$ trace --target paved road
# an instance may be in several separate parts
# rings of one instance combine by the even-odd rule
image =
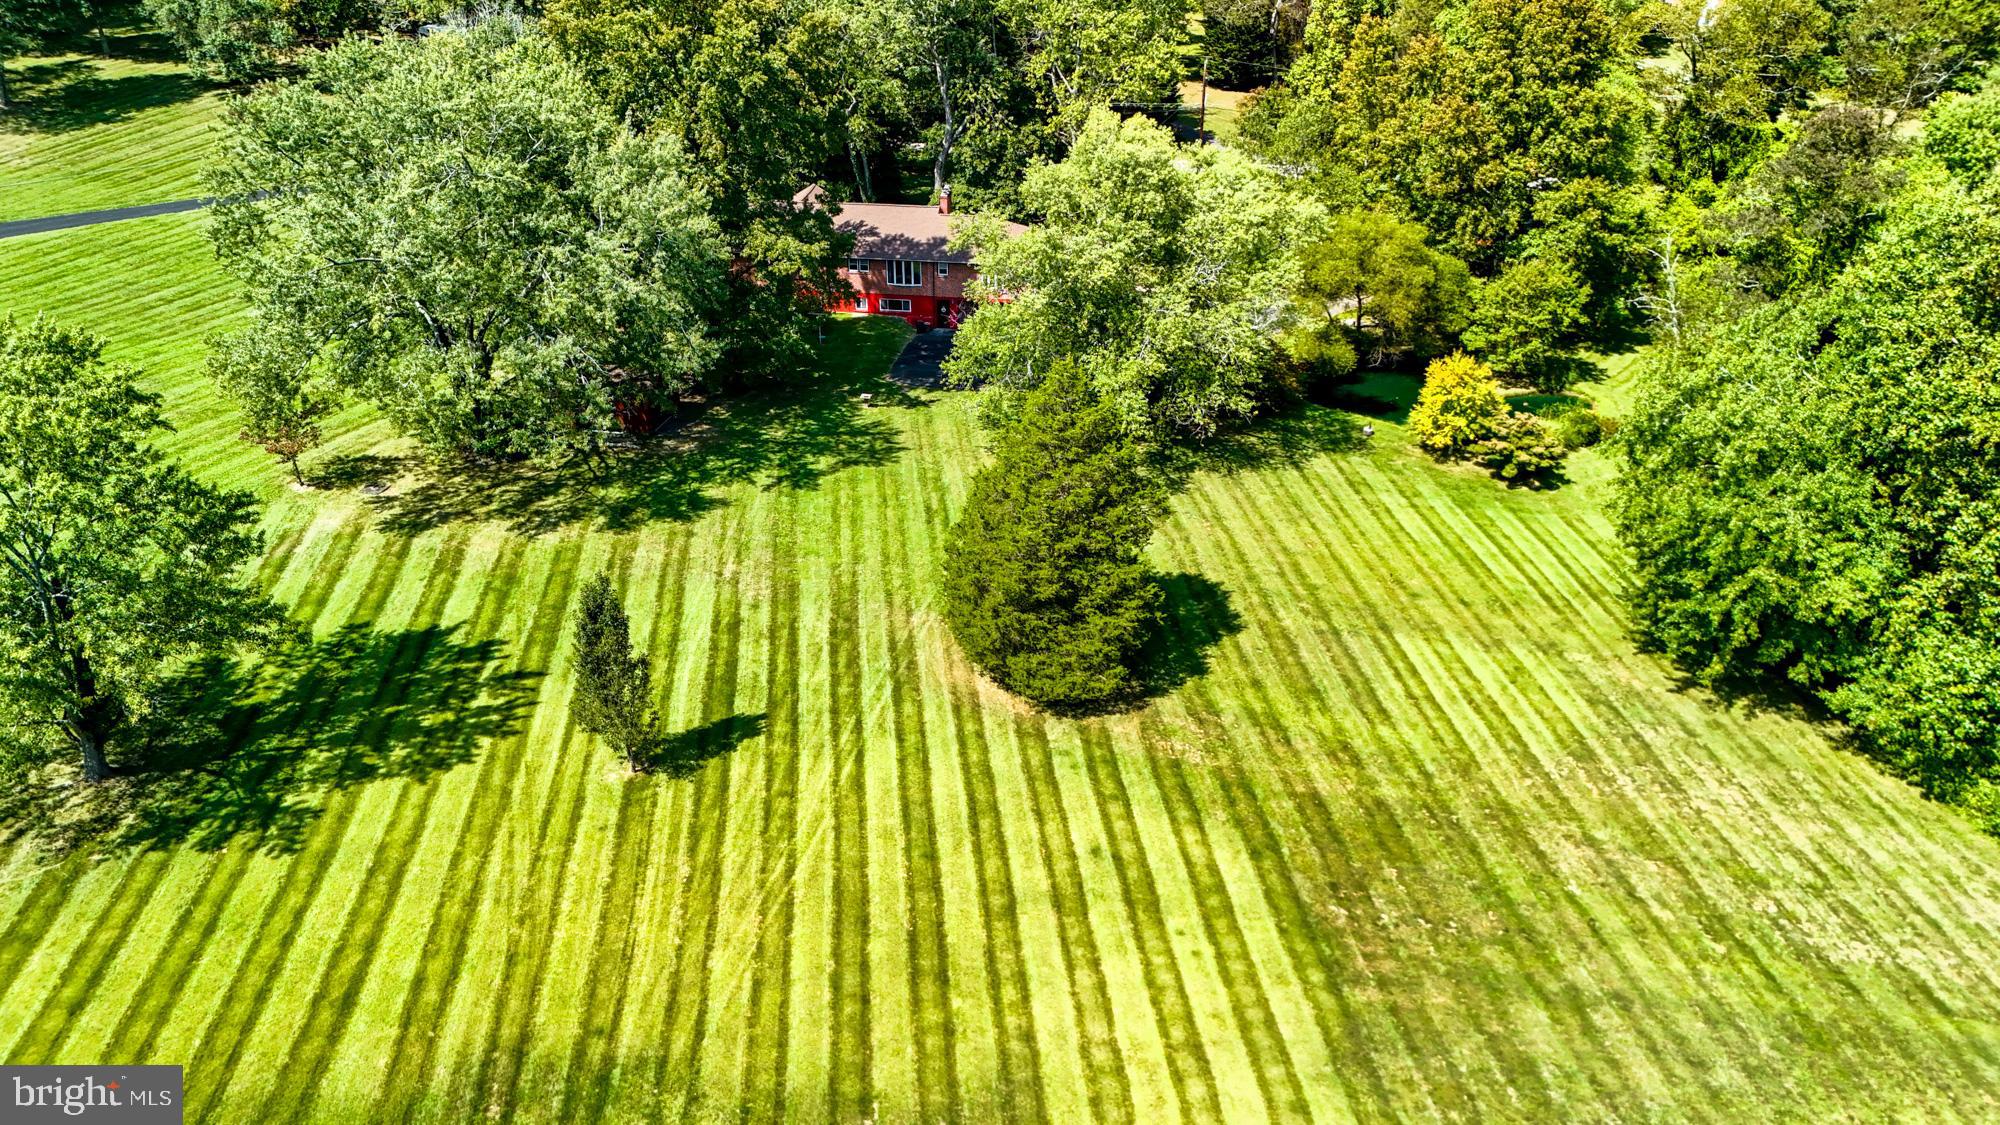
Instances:
[[[213,200],[202,198],[157,203],[6,222],[0,222],[0,239],[93,225],[101,223],[193,211],[208,206]]]

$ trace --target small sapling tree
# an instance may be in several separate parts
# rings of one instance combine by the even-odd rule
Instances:
[[[574,634],[577,674],[573,710],[580,727],[601,737],[624,758],[633,772],[645,772],[658,739],[658,719],[651,702],[649,661],[632,649],[628,616],[608,577],[601,575],[585,586],[580,600]]]

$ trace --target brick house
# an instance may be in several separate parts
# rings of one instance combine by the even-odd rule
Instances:
[[[954,327],[971,311],[966,296],[966,284],[976,275],[969,252],[949,248],[950,195],[947,188],[938,205],[847,202],[837,204],[836,228],[855,237],[854,250],[842,271],[851,288],[847,294],[835,294],[828,304],[832,310],[899,317],[918,327]],[[825,191],[812,184],[795,195],[792,202],[800,206],[821,206]],[[1025,229],[1018,224],[1009,224],[1010,232]]]

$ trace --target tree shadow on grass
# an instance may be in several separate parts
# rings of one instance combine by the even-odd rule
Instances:
[[[859,337],[864,360],[844,363],[804,386],[748,394],[722,402],[689,404],[664,434],[638,441],[635,448],[611,450],[600,460],[551,467],[522,463],[425,463],[416,459],[371,455],[323,461],[312,468],[313,479],[337,488],[395,483],[368,501],[386,531],[413,536],[458,521],[501,521],[522,534],[539,534],[597,521],[608,530],[629,530],[657,521],[688,521],[722,504],[724,491],[748,483],[766,490],[810,490],[841,470],[890,464],[904,452],[901,429],[888,411],[926,407],[931,397],[890,382],[884,375],[896,341],[867,327],[841,333]]]
[[[68,807],[44,809],[44,843],[61,850],[87,843],[108,847],[221,849],[239,843],[277,854],[296,851],[335,793],[371,781],[398,777],[423,781],[469,761],[489,742],[518,732],[534,702],[541,673],[503,669],[505,645],[498,640],[462,641],[458,625],[385,632],[354,624],[318,641],[298,641],[253,666],[227,661],[206,663],[177,678],[162,694],[154,718],[123,734],[118,776],[88,792],[80,809],[76,791],[49,794]]]
[[[1218,435],[1198,444],[1162,446],[1157,463],[1173,488],[1179,489],[1197,472],[1233,473],[1302,465],[1322,455],[1358,451],[1366,446],[1361,421],[1350,414],[1313,405],[1301,405],[1288,411]]]
[[[339,491],[363,489],[387,484],[408,470],[410,464],[407,458],[376,453],[358,453],[322,457],[305,469],[305,474],[312,488]]]
[[[648,769],[672,778],[683,778],[695,774],[710,761],[727,755],[744,743],[761,736],[766,728],[768,715],[738,713],[664,737],[647,760]]]
[[[94,59],[65,59],[10,68],[9,79],[17,98],[12,108],[0,115],[0,132],[56,134],[112,123],[145,111],[189,101],[211,89],[204,81],[186,73],[133,74],[110,77],[98,75]]]
[[[1141,667],[1142,693],[1148,699],[1170,693],[1182,684],[1209,672],[1208,653],[1221,641],[1242,631],[1243,620],[1232,605],[1230,593],[1223,587],[1202,575],[1182,572],[1157,576],[1155,580],[1163,595],[1163,622],[1146,650]]]

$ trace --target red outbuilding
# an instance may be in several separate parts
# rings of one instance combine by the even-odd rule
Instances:
[[[938,205],[847,202],[837,203],[836,228],[855,237],[853,253],[843,270],[851,288],[849,293],[835,296],[828,303],[832,310],[901,317],[916,327],[955,327],[971,311],[966,295],[967,284],[976,274],[969,252],[949,248],[950,192],[945,190]],[[797,192],[792,201],[801,206],[823,206],[825,192],[816,184]],[[1026,229],[1009,223],[1011,232]]]

